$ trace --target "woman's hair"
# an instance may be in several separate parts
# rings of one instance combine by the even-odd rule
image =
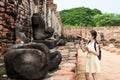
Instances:
[[[94,30],[90,30],[90,32],[94,39],[96,40],[97,34],[98,33]]]

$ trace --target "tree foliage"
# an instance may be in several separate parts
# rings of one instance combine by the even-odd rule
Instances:
[[[69,26],[67,25],[72,26],[84,26],[82,27],[90,26],[88,27],[97,26],[120,26],[120,15],[116,14],[103,14],[100,10],[96,9],[92,9],[84,7],[80,7],[78,8],[74,8],[60,11],[61,21],[62,19],[63,26]]]

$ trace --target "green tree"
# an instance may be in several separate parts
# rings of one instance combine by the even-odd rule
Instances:
[[[100,10],[96,9],[92,9],[84,7],[80,7],[78,8],[74,8],[60,11],[60,14],[63,26],[69,25],[70,26],[74,26],[78,27],[79,26],[86,27],[90,26],[88,27],[97,26],[120,26],[120,14],[103,14]]]
[[[76,8],[65,10],[60,11],[60,14],[63,25],[71,25],[84,26],[92,26],[94,24],[92,20],[92,16],[96,15],[97,14],[101,14],[101,11],[96,9],[91,10],[90,8],[80,7],[81,8]]]
[[[98,14],[94,16],[93,19],[93,20],[96,25],[94,26],[119,26],[120,24],[120,17],[118,15],[112,14]]]

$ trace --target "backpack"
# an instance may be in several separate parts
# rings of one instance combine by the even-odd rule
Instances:
[[[101,60],[101,50],[100,46],[98,46],[99,48],[99,54],[98,59]],[[96,43],[95,41],[94,46],[95,51],[97,51],[96,48],[97,41]]]

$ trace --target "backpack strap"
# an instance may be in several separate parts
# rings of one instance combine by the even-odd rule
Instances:
[[[96,46],[96,42],[94,42],[94,47],[95,51],[97,51]]]
[[[98,59],[101,60],[101,51],[100,46],[98,46],[99,48],[99,54]],[[97,51],[96,47],[96,43],[95,41],[94,46],[95,51]]]

